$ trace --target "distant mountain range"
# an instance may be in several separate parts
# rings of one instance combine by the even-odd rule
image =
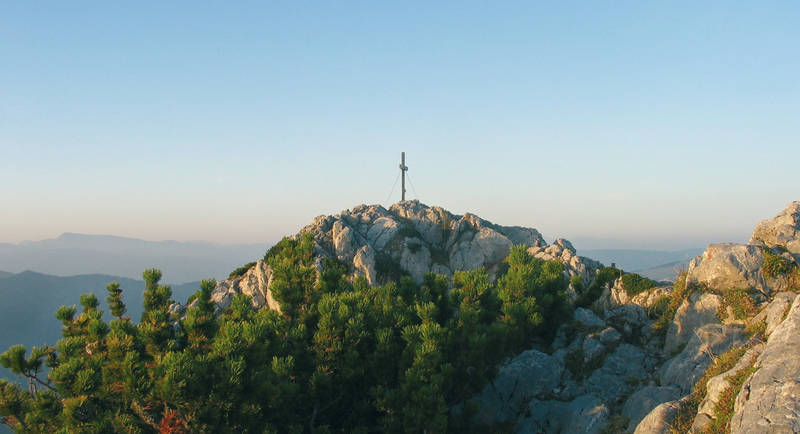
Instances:
[[[0,353],[16,344],[26,345],[29,350],[32,345],[40,346],[45,343],[53,346],[60,337],[60,323],[55,317],[55,313],[61,305],[80,305],[79,300],[81,294],[94,293],[100,301],[101,310],[106,311],[106,319],[110,319],[106,302],[106,285],[113,281],[119,282],[123,291],[123,297],[130,317],[138,322],[143,309],[143,298],[144,282],[119,276],[95,274],[60,277],[27,271],[15,274],[0,271],[0,297],[3,301],[0,305]],[[173,299],[185,303],[188,297],[199,289],[199,281],[177,285],[172,285]],[[11,374],[0,366],[0,377],[10,378]]]
[[[589,249],[579,250],[578,253],[599,261],[607,265],[615,264],[619,268],[629,272],[635,272],[646,277],[656,280],[674,280],[678,270],[687,268],[690,260],[703,253],[703,248],[688,249],[673,251],[618,249]]]
[[[0,243],[0,270],[16,273],[28,270],[59,276],[100,273],[136,279],[140,277],[144,269],[153,267],[162,269],[165,282],[178,283],[196,281],[206,278],[224,279],[233,269],[263,256],[270,243],[223,245],[205,242],[150,241],[114,236],[65,233],[56,238],[37,241],[26,241],[18,244]]]

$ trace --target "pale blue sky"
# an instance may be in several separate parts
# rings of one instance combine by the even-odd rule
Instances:
[[[65,231],[114,234],[149,239],[207,240],[223,242],[267,242],[296,231],[317,215],[334,213],[361,203],[385,203],[395,177],[400,151],[407,151],[411,179],[421,200],[460,213],[469,211],[498,223],[537,227],[547,236],[614,238],[635,246],[674,248],[746,239],[757,220],[772,216],[800,194],[800,6],[793,2],[394,2],[9,2],[0,3],[0,242],[47,238]]]

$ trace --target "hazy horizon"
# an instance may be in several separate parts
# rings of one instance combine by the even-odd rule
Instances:
[[[707,2],[586,4],[578,2],[490,4],[470,1],[454,3],[221,4],[202,2],[185,5],[156,2],[86,4],[83,8],[64,2],[21,2],[0,4],[0,184],[0,242],[49,239],[65,232],[108,234],[150,240],[202,240],[228,244],[270,241],[295,233],[319,214],[334,214],[362,203],[387,205],[399,199],[399,186],[392,190],[401,151],[406,151],[410,179],[408,197],[461,214],[467,211],[499,224],[534,227],[550,238],[622,240],[620,245],[682,248],[727,241],[746,241],[756,222],[774,216],[798,196],[800,137],[796,121],[800,109],[800,4]]]

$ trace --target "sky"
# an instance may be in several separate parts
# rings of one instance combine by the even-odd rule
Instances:
[[[388,205],[399,200],[399,186],[390,197],[401,150],[407,153],[409,197],[459,213],[471,212],[499,224],[536,227],[548,238],[563,237],[583,240],[579,247],[686,248],[722,241],[745,242],[757,221],[773,216],[800,195],[800,3],[775,1],[641,2],[412,2],[57,2],[6,1],[0,9],[0,243],[44,239],[66,232],[122,235],[151,240],[207,240],[222,243],[272,242],[301,228],[319,214],[334,214],[362,203]]]

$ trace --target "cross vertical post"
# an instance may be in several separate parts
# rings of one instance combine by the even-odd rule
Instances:
[[[405,195],[406,191],[405,184],[405,173],[408,169],[408,168],[405,164],[405,152],[401,152],[401,162],[399,166],[399,167],[401,171],[402,182],[401,187],[401,201],[405,201]]]

